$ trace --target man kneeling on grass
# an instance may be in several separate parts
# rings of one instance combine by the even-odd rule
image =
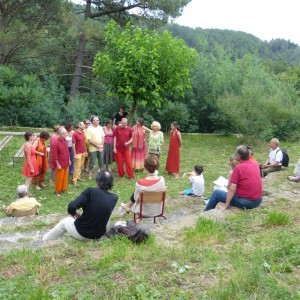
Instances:
[[[28,212],[32,213],[33,214],[37,214],[39,209],[41,205],[36,199],[32,197],[28,197],[28,190],[26,185],[19,185],[17,189],[17,193],[18,199],[13,202],[7,207],[3,204],[2,209],[7,216],[13,216],[15,212],[18,216],[25,216],[29,215]]]
[[[235,167],[233,171],[229,180],[228,192],[221,190],[215,190],[210,198],[204,211],[207,211],[215,208],[219,202],[225,203],[223,209],[227,209],[231,206],[242,208],[251,209],[259,206],[262,201],[262,182],[259,165],[255,162],[249,160],[249,152],[246,146],[239,146],[236,151],[235,156],[239,163]]]
[[[74,238],[79,240],[100,239],[106,232],[106,227],[112,212],[118,200],[118,196],[107,191],[113,187],[113,178],[110,172],[102,170],[103,171],[98,172],[96,178],[97,188],[87,188],[73,201],[68,204],[68,212],[71,216],[67,217],[61,221],[51,230],[43,236],[43,241],[54,240],[67,232]],[[84,212],[81,214],[76,210],[82,208]]]

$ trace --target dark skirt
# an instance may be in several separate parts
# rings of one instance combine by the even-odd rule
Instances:
[[[104,148],[103,161],[104,164],[111,164],[113,161],[113,143],[109,144],[104,144]]]

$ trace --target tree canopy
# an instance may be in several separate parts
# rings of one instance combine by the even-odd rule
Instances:
[[[184,96],[186,90],[191,88],[190,81],[190,70],[193,65],[195,60],[196,52],[192,49],[188,48],[183,40],[177,38],[173,38],[169,32],[165,31],[160,35],[155,31],[151,31],[139,28],[128,23],[124,30],[118,25],[114,21],[110,21],[106,28],[105,35],[105,47],[103,51],[99,52],[96,56],[93,68],[96,76],[107,84],[111,93],[115,93],[120,99],[124,99],[126,103],[131,105],[130,122],[136,110],[138,104],[151,108],[160,107],[165,100],[165,94]]]

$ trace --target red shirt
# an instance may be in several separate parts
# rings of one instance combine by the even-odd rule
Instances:
[[[75,144],[75,150],[76,154],[81,154],[86,152],[85,141],[85,136],[84,132],[79,132],[81,131],[76,130],[73,135],[72,138],[72,144]]]
[[[240,197],[250,199],[256,200],[262,196],[262,181],[260,173],[259,165],[255,162],[248,160],[241,160],[234,168],[230,178],[230,182],[237,185],[235,194]]]
[[[59,137],[54,141],[52,149],[52,154],[53,160],[58,160],[59,163],[62,168],[66,168],[69,167],[69,154],[68,145],[67,141],[62,139]],[[55,163],[55,169],[57,166],[55,161]]]
[[[128,146],[123,145],[130,140],[132,136],[132,131],[130,127],[127,127],[123,128],[120,126],[118,126],[114,131],[114,135],[116,138],[116,150],[121,152],[125,152],[128,148],[130,146],[126,145]]]

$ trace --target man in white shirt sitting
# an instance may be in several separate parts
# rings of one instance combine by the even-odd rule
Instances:
[[[31,214],[38,214],[38,210],[41,206],[41,204],[34,198],[29,198],[28,195],[28,190],[26,186],[24,185],[19,185],[17,189],[17,194],[18,198],[17,200],[13,202],[7,207],[3,205],[2,209],[7,216],[14,216],[15,213],[16,215],[17,216],[24,216]]]
[[[280,171],[282,167],[282,163],[283,155],[281,150],[279,147],[279,140],[275,138],[272,138],[270,142],[270,151],[269,156],[265,163],[261,165],[261,166],[263,177],[267,176],[269,173],[274,172]]]

